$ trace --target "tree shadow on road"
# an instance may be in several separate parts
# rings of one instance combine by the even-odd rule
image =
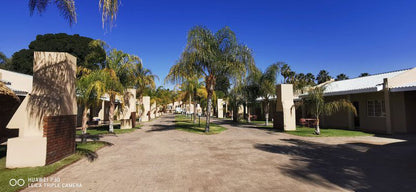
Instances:
[[[175,128],[175,122],[177,121],[172,121],[174,122],[173,125],[159,124],[155,124],[151,125],[151,128],[145,132],[158,132],[165,131],[174,130]]]
[[[357,191],[412,191],[416,190],[416,144],[415,140],[409,140],[405,142],[394,143],[385,145],[375,145],[364,143],[351,143],[336,145],[331,145],[296,139],[281,139],[288,145],[255,144],[253,148],[272,153],[276,153],[290,156],[291,163],[287,165],[282,165],[278,167],[288,176],[315,185],[326,185],[321,178],[331,183],[350,190]]]
[[[98,157],[98,153],[97,155],[96,151],[85,148],[77,148],[77,150],[76,150],[78,154],[87,158],[87,160],[91,162],[96,160]],[[99,142],[104,144],[104,146],[112,146],[113,144],[109,142],[103,141],[99,141]]]

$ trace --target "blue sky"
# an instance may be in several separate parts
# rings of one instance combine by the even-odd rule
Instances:
[[[141,57],[145,65],[161,78],[157,85],[162,85],[165,75],[178,58],[186,43],[186,34],[192,26],[203,25],[215,31],[224,26],[229,26],[236,33],[239,40],[253,49],[257,66],[262,69],[277,61],[287,62],[297,72],[317,74],[319,70],[326,69],[333,76],[343,72],[352,78],[363,72],[377,73],[406,68],[416,67],[416,1],[393,0],[389,1],[375,0],[305,0],[236,1],[214,0],[209,1],[155,0],[150,1],[140,0],[122,0],[115,26],[111,31],[102,29],[100,13],[98,9],[98,0],[76,0],[78,23],[71,27],[60,15],[54,6],[49,6],[46,12],[41,15],[35,14],[29,17],[28,0],[5,1],[0,8],[0,51],[10,56],[16,51],[27,47],[37,34],[60,33],[76,34],[106,41],[110,46]]]

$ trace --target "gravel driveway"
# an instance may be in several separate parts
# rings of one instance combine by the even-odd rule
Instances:
[[[131,133],[114,136],[107,136],[101,139],[114,144],[98,151],[98,158],[91,162],[85,159],[79,161],[63,169],[51,177],[60,178],[60,183],[77,183],[83,186],[79,188],[27,188],[26,191],[55,191],[59,190],[78,191],[109,191],[113,192],[130,191],[312,191],[410,191],[416,189],[416,152],[415,137],[410,136],[403,139],[391,139],[378,137],[322,138],[308,138],[295,136],[277,132],[273,132],[248,126],[233,126],[222,120],[213,120],[229,129],[217,135],[203,135],[173,130],[174,120],[174,115],[166,115],[158,119],[145,123],[141,129]]]

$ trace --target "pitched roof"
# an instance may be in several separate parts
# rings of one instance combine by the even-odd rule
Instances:
[[[326,89],[324,93],[328,96],[335,95],[353,94],[358,93],[374,92],[379,91],[383,89],[383,80],[386,78],[391,78],[401,74],[411,69],[404,69],[406,70],[401,70],[390,72],[377,74],[369,76],[361,77],[350,79],[338,81],[331,82],[326,84]]]
[[[21,96],[25,96],[31,91],[32,87],[33,76],[16,72],[0,69],[0,81],[4,83],[7,87],[14,91],[16,95]]]
[[[415,81],[404,85],[393,87],[391,88],[391,92],[397,92],[408,91],[412,91],[416,90],[416,79]]]

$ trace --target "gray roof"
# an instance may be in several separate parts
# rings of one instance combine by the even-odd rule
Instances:
[[[401,74],[411,69],[402,70],[384,73],[350,79],[338,81],[331,82],[326,84],[326,89],[324,93],[328,96],[335,95],[339,95],[359,93],[374,92],[379,91],[383,89],[383,80],[386,78],[391,78]]]

